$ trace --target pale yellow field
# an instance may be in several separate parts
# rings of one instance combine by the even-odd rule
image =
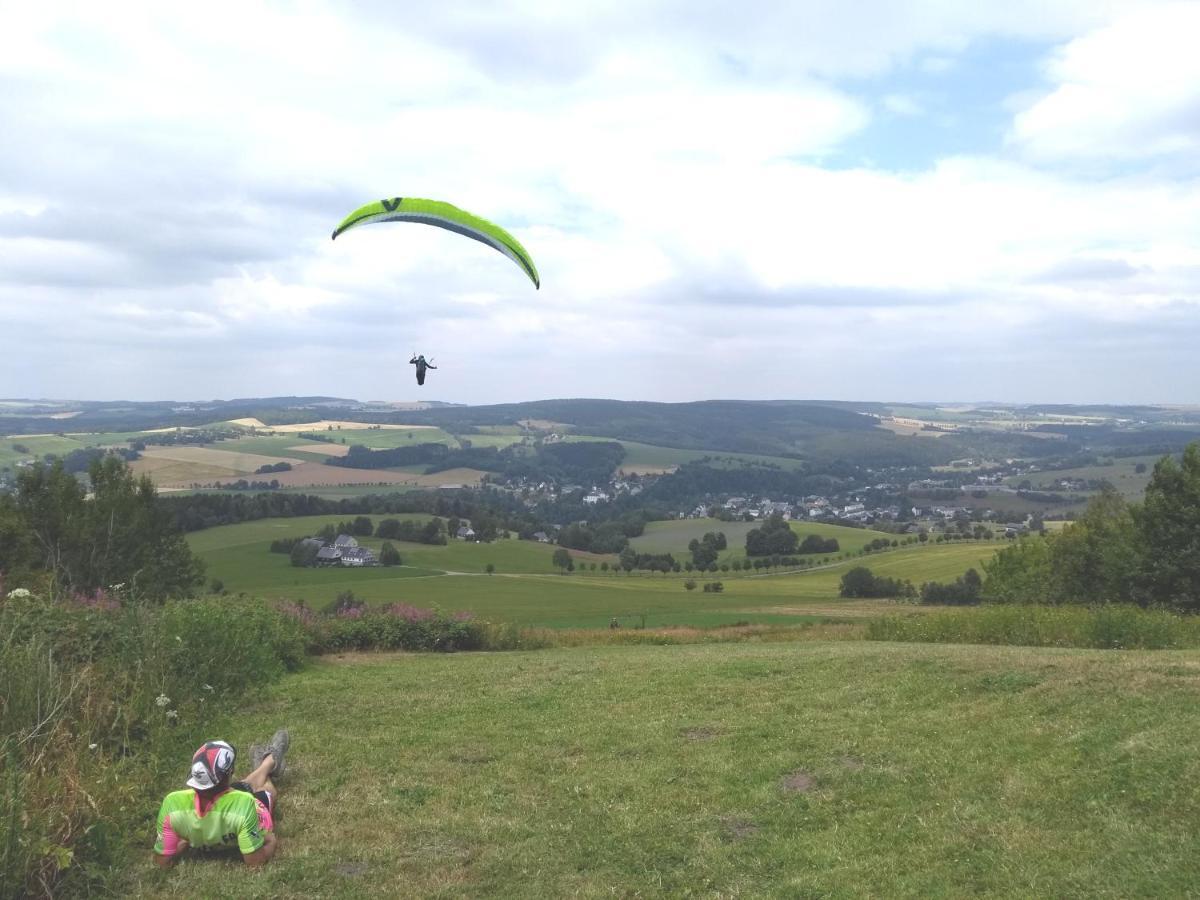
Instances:
[[[927,423],[921,420],[897,417],[880,417],[880,426],[901,436],[940,437],[947,433],[947,431],[923,430],[924,424],[935,424],[942,428],[945,423]]]
[[[237,471],[224,467],[187,462],[166,458],[145,457],[130,463],[129,467],[135,478],[147,474],[159,490],[179,489],[187,487],[194,483],[205,483],[223,479],[235,479],[240,476]]]
[[[293,465],[302,464],[298,458],[267,456],[192,446],[150,446],[142,453],[142,457],[129,465],[135,476],[148,475],[160,489],[226,480],[234,480],[250,475],[264,465],[287,462]]]
[[[359,485],[407,485],[423,487],[433,487],[462,484],[477,485],[484,473],[474,469],[453,469],[431,475],[383,470],[369,470],[337,467],[315,462],[293,463],[293,470],[260,476],[264,479],[277,480],[282,487],[305,487]],[[243,476],[223,476],[230,481]]]
[[[283,425],[265,426],[260,423],[253,427],[264,428],[278,434],[288,434],[317,431],[324,431],[328,429],[363,430],[378,428],[384,430],[406,430],[433,429],[437,426],[394,424],[378,424],[338,420],[322,420],[313,422]],[[239,424],[245,422],[258,420],[239,420]]]
[[[350,445],[340,444],[330,444],[322,442],[318,444],[311,443],[286,448],[289,450],[307,453],[318,453],[333,457],[343,457],[349,454],[350,449]]]

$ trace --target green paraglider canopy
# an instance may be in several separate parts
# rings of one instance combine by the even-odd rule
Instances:
[[[426,199],[397,197],[370,203],[356,210],[344,219],[331,235],[334,240],[344,232],[361,225],[382,222],[411,222],[439,227],[479,241],[497,250],[518,264],[532,280],[536,288],[540,288],[540,278],[531,257],[516,238],[499,226],[445,202]]]

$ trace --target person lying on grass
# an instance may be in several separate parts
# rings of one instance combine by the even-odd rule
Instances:
[[[284,758],[289,742],[288,732],[280,729],[266,745],[253,745],[251,749],[252,771],[241,780],[231,781],[237,753],[228,742],[218,740],[205,742],[193,755],[190,779],[186,782],[189,789],[171,792],[163,801],[157,820],[157,837],[154,847],[156,864],[164,868],[170,867],[188,847],[203,850],[228,850],[236,847],[247,865],[262,866],[272,858],[278,845],[274,832],[274,819],[277,795],[271,776],[280,777],[285,769]]]

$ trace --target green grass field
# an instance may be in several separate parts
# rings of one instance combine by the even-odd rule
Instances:
[[[82,434],[50,435],[31,437],[16,437],[6,436],[0,437],[0,468],[11,467],[20,460],[35,458],[40,459],[46,454],[53,454],[63,456],[73,451],[98,446],[125,446],[125,437],[136,436],[137,433],[106,434],[108,433]],[[17,452],[13,445],[19,445],[28,449],[29,453]]]
[[[802,572],[747,576],[727,574],[696,576],[695,582],[722,581],[724,592],[685,591],[686,575],[577,573],[569,575],[552,574],[554,546],[512,539],[483,544],[453,541],[443,547],[395,542],[405,567],[301,569],[291,566],[287,555],[269,553],[270,540],[309,534],[338,517],[318,516],[255,521],[205,530],[188,535],[189,544],[206,564],[206,577],[220,579],[227,590],[275,598],[302,599],[321,606],[346,589],[374,604],[402,602],[452,611],[468,611],[486,620],[532,626],[601,628],[615,616],[625,624],[665,624],[711,625],[735,621],[776,622],[780,616],[838,618],[840,577],[853,565],[866,565],[878,574],[914,581],[951,580],[990,557],[1000,545],[971,543],[908,547]],[[613,560],[586,554],[574,554],[582,562]],[[368,537],[361,542],[378,550],[380,540]],[[482,575],[488,562],[497,567],[495,576]]]
[[[567,435],[564,439],[568,441],[592,441],[621,443],[625,447],[626,456],[622,463],[622,469],[664,469],[705,458],[713,459],[715,465],[760,464],[772,465],[789,470],[801,467],[805,464],[799,460],[781,457],[731,452],[674,448],[592,435]]]
[[[288,677],[213,731],[242,748],[287,724],[292,733],[288,775],[280,784],[279,854],[265,870],[249,873],[239,861],[193,858],[164,873],[146,859],[130,870],[126,895],[140,897],[354,898],[380,896],[461,897],[1144,897],[1191,896],[1200,878],[1200,761],[1193,749],[1200,722],[1200,653],[1088,651],[894,644],[800,643],[566,649],[510,653],[438,655],[344,655]],[[183,761],[178,782],[145,786],[147,858],[152,838],[151,813],[160,794],[182,786]]]
[[[1035,489],[1063,493],[1056,483],[1061,479],[1107,480],[1127,500],[1140,501],[1150,480],[1155,465],[1162,457],[1158,455],[1115,458],[1110,466],[1090,466],[1040,472],[1010,478],[1005,481],[1014,487],[1027,479]],[[1136,471],[1138,464],[1145,466],[1146,470],[1141,473]]]
[[[721,559],[743,558],[746,536],[750,530],[761,527],[762,522],[723,522],[716,519],[700,519],[686,519],[648,523],[643,535],[631,540],[631,545],[640,552],[670,552],[687,559],[687,547],[691,540],[701,538],[707,532],[723,532],[726,536],[728,547]],[[792,529],[802,540],[812,533],[824,538],[837,538],[842,551],[859,549],[874,539],[883,538],[890,540],[902,537],[876,531],[821,523],[790,522]]]

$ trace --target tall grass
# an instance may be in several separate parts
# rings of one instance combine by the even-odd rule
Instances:
[[[1067,606],[1011,605],[1003,604],[950,610],[918,616],[880,618],[869,623],[866,635],[869,640],[942,643],[992,644],[1110,649],[1179,649],[1200,647],[1200,617],[1181,616],[1167,611],[1149,610],[1127,605],[1110,605],[1091,607]]]
[[[111,596],[49,600],[19,590],[0,598],[0,898],[103,892],[120,872],[122,855],[144,828],[145,789],[165,772],[177,773],[188,750],[203,737],[206,724],[221,715],[225,703],[301,664],[306,643],[300,626],[265,603],[227,598],[174,602],[161,607],[128,606]]]

